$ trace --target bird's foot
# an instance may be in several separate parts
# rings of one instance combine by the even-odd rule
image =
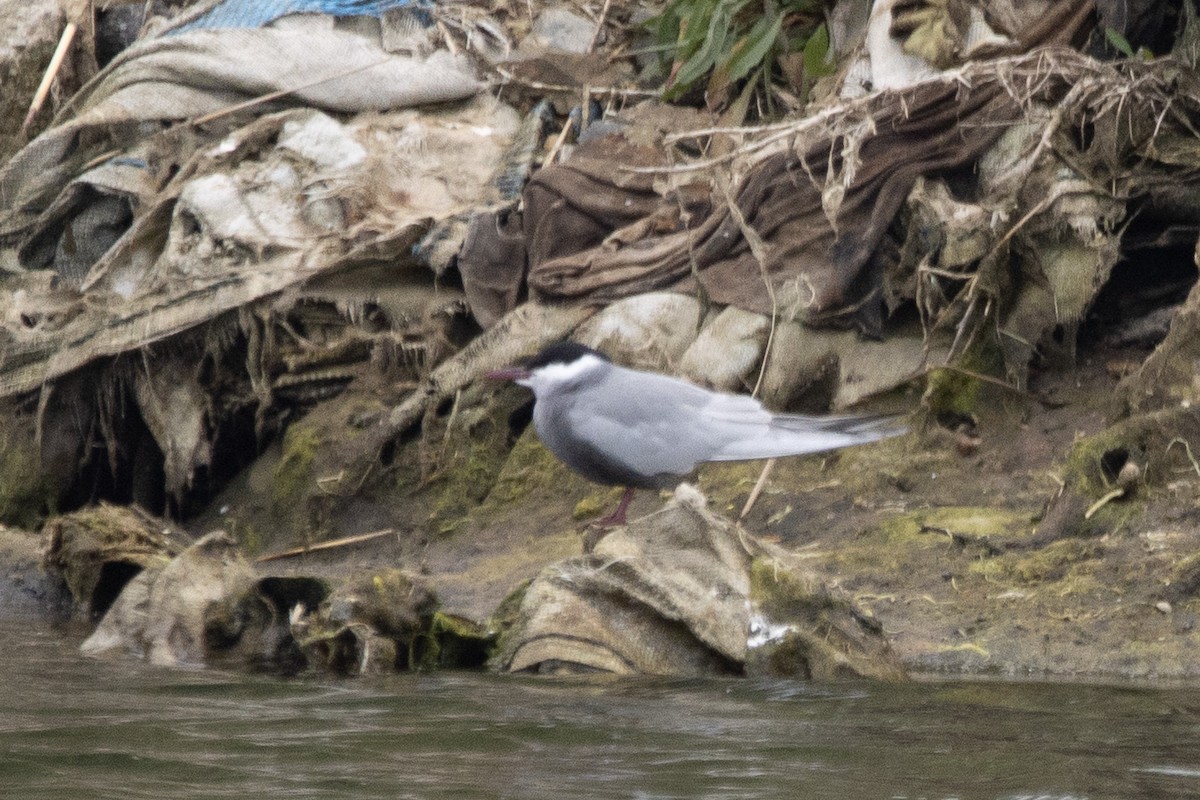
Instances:
[[[592,525],[604,528],[622,526],[626,524],[626,512],[635,494],[636,490],[631,487],[626,487],[616,508],[613,512],[599,520],[595,521]]]
[[[587,532],[584,537],[583,547],[584,553],[591,553],[596,545],[612,528],[626,525],[626,513],[629,505],[633,498],[635,491],[632,487],[626,487],[616,509],[608,515],[589,524]]]

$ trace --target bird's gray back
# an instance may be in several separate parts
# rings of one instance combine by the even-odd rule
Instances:
[[[556,456],[585,477],[600,483],[641,487],[668,487],[689,474],[702,462],[759,459],[823,451],[873,441],[903,432],[903,427],[888,418],[814,417],[772,414],[752,397],[712,392],[676,378],[607,365],[537,397],[533,419],[540,438]]]
[[[539,398],[534,411],[534,424],[542,441],[556,456],[589,479],[606,484],[646,487],[668,486],[689,474],[723,445],[725,436],[717,435],[705,421],[705,411],[715,395],[680,379],[613,366],[594,379]]]

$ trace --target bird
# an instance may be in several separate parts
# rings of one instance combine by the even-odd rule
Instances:
[[[752,397],[710,390],[673,376],[619,366],[599,351],[569,340],[552,343],[527,361],[487,373],[487,378],[512,381],[534,391],[533,423],[539,439],[561,462],[585,478],[599,484],[625,487],[616,511],[595,523],[599,527],[623,526],[627,509],[637,489],[671,489],[687,478],[701,463],[765,459],[833,450],[902,434],[907,429],[893,416],[815,416],[773,413]]]

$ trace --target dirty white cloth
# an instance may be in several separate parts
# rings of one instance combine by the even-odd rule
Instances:
[[[160,129],[160,124],[198,118],[280,92],[277,104],[259,106],[261,110],[299,105],[340,113],[387,110],[464,99],[477,93],[482,86],[466,64],[441,51],[426,58],[385,52],[378,38],[335,29],[317,18],[310,22],[289,20],[287,25],[260,29],[198,30],[175,36],[142,42],[125,51],[62,108],[53,126],[35,139],[0,170],[0,240],[16,238],[54,198],[60,189],[98,155],[123,150]]]

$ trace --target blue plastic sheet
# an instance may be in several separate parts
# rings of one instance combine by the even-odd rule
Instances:
[[[170,30],[168,35],[181,33],[188,30],[222,28],[254,28],[261,27],[283,16],[298,13],[316,13],[334,16],[370,16],[377,17],[390,10],[407,7],[426,8],[430,4],[425,0],[226,0],[199,17]]]

